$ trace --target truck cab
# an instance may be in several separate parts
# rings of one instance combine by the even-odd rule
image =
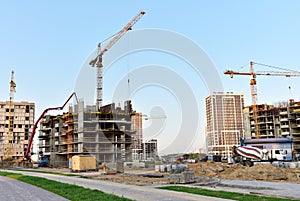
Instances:
[[[273,160],[278,160],[283,161],[287,160],[287,154],[288,156],[287,150],[283,149],[273,149],[271,150],[270,151],[270,158]]]

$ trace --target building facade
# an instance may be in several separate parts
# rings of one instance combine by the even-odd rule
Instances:
[[[133,160],[141,160],[142,158],[143,151],[142,146],[142,137],[143,139],[142,128],[143,116],[141,112],[138,112],[131,116],[132,126],[133,131],[135,131],[135,133],[133,136],[132,156]]]
[[[263,104],[259,104],[261,105],[256,105],[256,113],[257,117],[255,117],[254,112],[254,108],[252,105],[248,106],[243,109],[244,114],[245,136],[246,139],[269,138],[277,138],[282,137],[281,134],[280,119],[279,121],[280,116],[279,113],[280,113],[279,108],[276,108],[272,106],[274,105]]]
[[[8,102],[0,102],[0,160],[12,158],[10,159],[23,159],[25,153],[28,145],[28,141],[31,135],[34,123],[35,107],[35,103],[23,102],[12,102],[6,101]]]
[[[238,94],[230,92],[225,93],[223,92],[217,92],[210,95],[206,98],[206,131],[207,149],[209,154],[214,155],[231,156],[231,147],[235,145],[235,146],[240,144],[240,138],[244,136],[243,130],[244,130],[243,112],[244,102],[244,97],[242,94]]]
[[[156,139],[153,139],[149,140],[145,140],[142,144],[143,156],[143,160],[151,160],[153,161],[157,159],[158,157],[158,150],[157,141]]]
[[[244,108],[245,134],[246,139],[274,138],[284,138],[291,137],[293,144],[293,149],[298,153],[300,153],[300,102],[296,102],[292,99],[285,104],[281,104],[280,106],[276,106],[263,104],[261,105],[257,105],[257,116],[255,121],[253,113],[253,106],[249,106]]]
[[[70,111],[62,115],[52,116],[46,116],[41,123],[41,130],[39,138],[40,142],[39,148],[43,152],[44,156],[49,156],[49,164],[53,166],[68,166],[71,157],[75,155],[84,154],[94,155],[99,163],[105,162],[132,161],[132,137],[135,133],[132,128],[131,117],[133,114],[130,101],[126,101],[123,109],[112,104],[106,105],[97,110],[95,105],[89,106],[84,106],[84,102],[79,102],[79,104],[74,106],[74,112]]]

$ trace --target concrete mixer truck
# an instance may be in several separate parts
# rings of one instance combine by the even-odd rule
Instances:
[[[235,163],[239,163],[246,166],[251,166],[256,162],[265,162],[282,161],[286,161],[287,159],[287,150],[281,149],[271,149],[271,150],[256,148],[258,147],[248,146],[234,146],[232,147],[233,159]]]

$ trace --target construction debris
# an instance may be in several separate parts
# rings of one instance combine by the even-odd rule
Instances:
[[[195,181],[195,177],[194,172],[189,170],[186,170],[181,173],[175,174],[177,173],[171,174],[170,175],[170,183],[173,184],[181,184],[194,183]]]

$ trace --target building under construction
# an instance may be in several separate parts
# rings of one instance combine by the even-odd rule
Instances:
[[[292,138],[293,148],[296,152],[300,153],[300,102],[295,102],[291,98],[290,102],[276,106],[263,104],[261,105],[256,105],[257,115],[255,121],[253,113],[253,106],[245,107],[244,110],[245,132],[245,138],[249,139],[266,138],[285,138],[289,137]]]
[[[34,103],[26,102],[12,102],[9,101],[5,102],[0,102],[0,160],[7,159],[23,159],[26,150],[28,145],[28,141],[30,137],[34,123],[35,105]]]
[[[41,122],[41,130],[39,136],[39,147],[45,156],[49,156],[49,163],[53,166],[68,166],[71,157],[74,155],[83,154],[90,154],[95,156],[98,162],[107,162],[128,161],[132,160],[132,147],[134,131],[133,132],[131,118],[134,113],[131,105],[131,101],[125,101],[123,110],[121,107],[116,107],[114,103],[103,106],[98,110],[96,106],[84,106],[84,102],[81,101],[76,105],[69,112],[62,115],[54,116],[47,115]]]
[[[143,160],[151,160],[153,161],[158,159],[159,158],[158,155],[158,150],[157,139],[153,139],[149,140],[144,140],[146,141],[142,142]]]
[[[231,147],[235,145],[237,147],[240,143],[240,138],[244,136],[243,129],[244,129],[243,114],[244,98],[242,94],[238,94],[230,92],[225,93],[221,92],[216,92],[206,97],[206,132],[208,153],[212,155],[230,156],[231,152]]]
[[[132,125],[132,129],[136,132],[135,133],[133,136],[133,137],[132,156],[133,160],[141,160],[143,159],[142,138],[143,140],[142,130],[142,126],[143,116],[141,112],[138,112],[131,116]]]

